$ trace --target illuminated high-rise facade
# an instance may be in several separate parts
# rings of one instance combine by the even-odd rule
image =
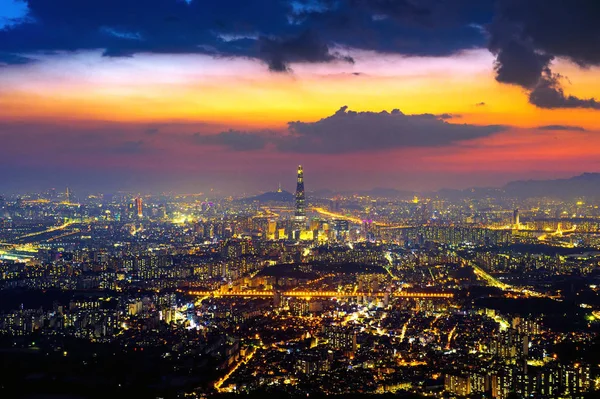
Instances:
[[[305,191],[304,186],[303,169],[301,165],[298,168],[297,180],[296,197],[295,223],[296,230],[304,230],[306,224]]]
[[[137,213],[138,218],[142,218],[143,216],[143,204],[142,199],[141,197],[137,197],[135,200],[135,202]]]

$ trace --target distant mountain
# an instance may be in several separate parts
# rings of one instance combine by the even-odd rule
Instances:
[[[429,193],[424,193],[425,196],[430,197],[435,197],[442,198],[453,201],[467,198],[476,199],[480,199],[490,197],[498,198],[503,196],[505,192],[502,188],[488,187],[472,187],[474,188],[462,189],[442,189],[438,191]]]
[[[507,184],[503,187],[504,191],[510,196],[521,197],[539,197],[544,196],[564,199],[578,197],[600,197],[600,173],[585,173],[581,175],[564,179],[515,181]]]
[[[369,196],[375,198],[412,199],[414,195],[421,196],[444,198],[450,200],[457,200],[466,198],[479,199],[489,197],[499,198],[504,196],[509,197],[527,198],[536,197],[553,197],[559,199],[570,199],[579,197],[600,198],[600,173],[585,173],[571,178],[547,180],[526,180],[509,182],[504,187],[475,187],[463,190],[449,189],[442,189],[436,192],[422,193],[420,194],[414,191],[409,191],[378,187],[370,190],[357,192],[334,192],[330,190],[319,190],[307,193],[310,201],[323,201],[336,195],[351,195],[356,194]],[[284,202],[293,203],[295,199],[295,194],[285,191],[268,192],[252,197],[241,199],[240,202]]]
[[[313,197],[316,198],[328,198],[333,196],[337,193],[329,189],[320,189],[322,190],[311,191],[307,193],[308,195]]]
[[[376,198],[412,198],[417,193],[413,191],[398,190],[391,188],[376,187],[368,191],[363,192],[363,194]]]
[[[255,202],[259,202],[263,203],[272,202],[293,202],[295,199],[295,195],[289,192],[282,190],[283,191],[268,192],[252,197],[243,198],[238,201],[243,202],[248,202],[246,203]]]
[[[416,192],[412,191],[396,190],[398,189],[377,187],[370,190],[356,191],[339,191],[339,192],[326,189],[314,191],[310,193],[314,198],[330,198],[337,195],[348,196],[356,195],[367,196],[375,198],[400,198],[404,199],[413,198]]]

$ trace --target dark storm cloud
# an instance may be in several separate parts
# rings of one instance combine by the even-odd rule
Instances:
[[[267,139],[266,134],[245,132],[234,130],[230,130],[214,135],[204,135],[196,132],[192,137],[194,142],[201,145],[214,145],[223,146],[236,151],[250,151],[262,149],[267,145]]]
[[[496,56],[495,68],[498,82],[515,84],[530,90],[530,103],[542,108],[584,108],[599,109],[595,99],[583,99],[570,95],[565,95],[559,81],[549,68],[551,61],[557,57],[566,58],[582,67],[600,65],[600,25],[597,20],[600,13],[600,2],[596,0],[577,0],[573,1],[557,0],[497,0],[494,21],[487,27],[490,36],[489,48]]]
[[[600,65],[600,26],[597,21],[600,14],[600,2],[592,0],[497,0],[497,12],[492,31],[492,41],[502,41],[506,35],[510,34],[523,40],[530,40],[534,48],[553,56],[565,57],[583,66]]]
[[[0,31],[0,51],[8,53],[22,53],[35,51],[60,50],[105,49],[105,56],[126,56],[141,52],[168,53],[211,53],[210,49],[215,49],[219,54],[249,56],[257,48],[254,40],[225,41],[217,32],[222,32],[242,36],[246,33],[268,29],[265,33],[277,36],[289,32],[288,23],[285,16],[290,10],[288,2],[268,0],[254,0],[250,2],[232,0],[187,2],[183,0],[147,0],[142,3],[137,0],[52,0],[28,0],[29,14],[27,22]]]
[[[290,64],[297,62],[352,62],[343,49],[352,48],[410,55],[449,55],[465,49],[488,47],[496,56],[495,67],[498,82],[519,85],[529,90],[532,103],[540,107],[583,107],[596,109],[596,101],[564,94],[561,85],[543,78],[552,75],[551,61],[559,57],[566,58],[583,67],[600,65],[600,25],[597,21],[600,11],[600,0],[278,0],[228,0],[210,1],[192,0],[124,0],[27,0],[26,15],[11,19],[10,26],[0,26],[0,65],[30,62],[27,54],[39,52],[102,49],[105,56],[126,57],[142,52],[159,53],[199,53],[217,56],[249,57],[261,60],[274,72],[291,71]]]
[[[335,60],[341,60],[352,63],[355,61],[351,58],[336,54],[329,49],[328,45],[321,41],[314,33],[307,31],[298,36],[293,37],[286,39],[272,38],[261,36],[258,41],[259,47],[259,57],[265,61],[271,71],[280,72],[285,72],[289,71],[289,64],[293,62],[327,62]]]
[[[27,0],[29,15],[7,29],[0,29],[0,50],[6,63],[25,61],[17,56],[38,51],[70,51],[90,49],[104,49],[104,56],[119,57],[130,56],[141,52],[164,53],[201,53],[219,56],[241,56],[261,59],[274,71],[288,71],[290,62],[327,62],[339,60],[352,62],[351,58],[335,53],[335,46],[351,47],[396,53],[430,55],[449,54],[463,49],[485,45],[481,33],[467,25],[471,23],[482,24],[489,20],[490,0],[427,0],[422,2],[402,1],[319,0],[223,0],[219,1],[147,0],[142,4],[137,0]]]
[[[593,98],[587,99],[583,99],[570,95],[565,95],[560,83],[560,75],[554,74],[555,75],[548,74],[540,79],[536,87],[531,92],[529,96],[529,102],[541,108],[553,109],[554,108],[586,108],[598,110],[600,109],[600,103]]]
[[[311,6],[296,12],[295,20],[318,31],[320,35],[328,40],[348,47],[409,55],[448,55],[464,49],[485,46],[485,38],[481,31],[472,27],[489,22],[492,16],[493,0],[422,0],[418,1],[406,0],[322,0],[317,2],[307,1]]]
[[[511,39],[509,42],[497,49],[497,57],[495,62],[496,80],[502,83],[515,84],[527,88],[531,88],[535,87],[539,80],[542,73],[547,70],[552,57],[546,54],[537,52],[527,44],[519,42]]]
[[[453,25],[463,25],[472,24],[479,19],[483,15],[491,15],[493,1],[485,0],[417,0],[351,0],[350,5],[359,6],[375,15],[377,19],[382,20],[388,18],[404,23],[415,24],[426,26],[435,27]]]
[[[566,125],[547,125],[543,126],[539,126],[536,128],[540,130],[557,131],[578,131],[582,132],[586,131],[586,129],[582,127],[578,126]]]
[[[449,145],[454,143],[488,136],[507,129],[500,125],[483,126],[464,124],[452,124],[445,121],[450,114],[435,115],[427,114],[407,115],[398,110],[377,112],[354,112],[344,106],[332,115],[315,122],[306,122],[296,121],[288,123],[288,131],[286,135],[245,132],[231,130],[210,136],[195,134],[194,139],[198,144],[218,145],[238,151],[249,151],[263,149],[270,143],[283,152],[338,154],[385,150],[396,148],[419,147],[437,147]]]

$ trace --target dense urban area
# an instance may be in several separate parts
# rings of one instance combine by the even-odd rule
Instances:
[[[35,397],[40,393],[75,397],[197,398],[242,395],[257,397],[317,397],[323,395],[387,394],[401,397],[570,398],[599,397],[600,381],[600,201],[585,197],[562,200],[551,197],[514,198],[499,190],[408,196],[388,189],[364,193],[305,192],[304,171],[299,167],[294,193],[279,189],[253,197],[220,197],[212,193],[151,195],[135,193],[83,194],[64,189],[0,197],[0,386],[0,397]]]

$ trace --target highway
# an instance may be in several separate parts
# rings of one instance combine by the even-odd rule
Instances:
[[[477,276],[487,282],[488,285],[494,287],[499,288],[504,291],[509,290],[513,290],[514,288],[507,284],[500,281],[488,273],[472,261],[467,261],[468,265],[472,268]]]
[[[463,259],[463,263],[464,262],[473,269],[474,273],[480,278],[487,282],[488,285],[494,287],[498,288],[504,291],[510,291],[517,292],[531,296],[540,297],[548,296],[547,295],[521,287],[512,286],[501,281],[491,275],[479,266],[474,262],[469,260]]]

